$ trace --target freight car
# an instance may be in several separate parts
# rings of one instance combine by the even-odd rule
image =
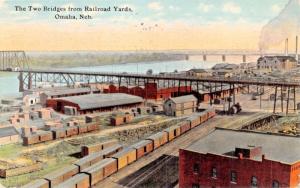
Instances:
[[[136,149],[136,158],[138,159],[149,153],[153,151],[154,147],[153,149],[153,142],[150,140],[141,140],[143,141],[139,141],[139,142],[132,145],[130,146],[135,149]]]
[[[82,157],[86,156],[93,153],[100,151],[116,144],[117,144],[117,140],[110,140],[108,141],[99,143],[91,145],[86,145],[81,147],[81,153]]]
[[[172,126],[163,130],[165,132],[168,134],[168,142],[172,141],[174,139],[179,136],[180,136],[180,127],[176,125]]]
[[[153,143],[153,148],[156,149],[165,144],[168,142],[168,133],[166,132],[159,132],[155,134],[150,136],[147,138],[145,139],[147,140],[151,140]]]
[[[130,164],[137,160],[136,155],[136,149],[128,147],[129,148],[126,148],[119,152],[113,155],[112,158],[117,159],[118,166],[118,170],[125,167]]]
[[[90,179],[88,174],[82,173],[78,173],[80,174],[77,174],[71,178],[64,182],[58,185],[57,188],[89,188],[90,186]]]
[[[69,166],[62,168],[64,169],[59,169],[50,173],[45,176],[44,177],[45,180],[47,180],[51,188],[52,187],[53,187],[60,184],[61,183],[69,179],[73,176],[80,172],[78,166],[74,165],[69,165]]]
[[[189,121],[190,121],[191,129],[197,126],[201,123],[200,118],[200,116],[199,115],[195,115],[195,114],[191,116],[186,120]]]
[[[190,130],[191,129],[191,125],[190,121],[184,121],[178,124],[180,126],[180,130],[181,134],[182,134]]]
[[[195,114],[187,120],[180,123],[175,126],[170,127],[161,132],[159,132],[123,150],[123,146],[117,144],[104,149],[102,145],[102,151],[96,152],[86,156],[75,163],[73,166],[59,172],[55,172],[47,176],[43,179],[37,180],[24,186],[26,188],[33,188],[37,187],[44,188],[51,188],[54,184],[52,182],[63,182],[57,186],[58,188],[73,187],[87,188],[93,186],[105,178],[116,172],[156,149],[191,129],[191,128],[199,125],[211,118],[215,116],[215,111],[206,110],[198,114]],[[51,181],[52,185],[49,182],[52,177]]]
[[[89,175],[90,186],[93,186],[98,183],[105,178],[116,172],[117,172],[117,160],[112,158],[107,158],[91,166],[83,171],[85,173]]]
[[[123,146],[119,144],[117,144],[113,146],[98,152],[94,153],[93,153],[90,155],[88,155],[80,159],[76,162],[73,164],[79,167],[79,170],[80,172],[85,169],[102,160],[105,158],[110,157],[116,153],[122,150],[123,148]]]

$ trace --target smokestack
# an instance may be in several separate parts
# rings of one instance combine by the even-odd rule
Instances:
[[[298,58],[298,36],[296,36],[296,52],[295,50],[296,57],[297,63],[299,59]]]

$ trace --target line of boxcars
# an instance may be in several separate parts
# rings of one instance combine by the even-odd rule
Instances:
[[[81,125],[77,125],[71,126],[55,129],[48,131],[41,131],[37,133],[26,136],[23,137],[23,145],[25,145],[26,146],[44,142],[73,136],[94,131],[99,130],[99,124],[97,123],[86,123],[88,124]]]
[[[209,119],[215,116],[215,112],[213,109],[209,109],[191,116],[186,120],[179,123],[153,135],[130,146],[125,148],[119,144],[110,145],[109,143],[105,142],[109,147],[101,146],[103,150],[90,153],[90,154],[80,159],[73,164],[60,170],[56,171],[45,176],[44,179],[39,179],[23,187],[26,188],[49,188],[53,187],[66,188],[86,188],[91,187],[103,180],[105,178],[115,173],[119,170],[134,162],[139,159],[163,145],[169,142],[195,127],[205,122]]]

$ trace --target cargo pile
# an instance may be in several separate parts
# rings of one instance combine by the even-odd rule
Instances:
[[[124,113],[120,112],[119,113],[115,113],[111,116],[110,120],[110,124],[113,126],[118,126],[132,122],[133,118],[134,120],[134,115],[130,113],[126,112],[128,113]]]
[[[50,122],[46,123],[46,131],[42,131],[40,130],[35,132],[31,132],[31,134],[25,135],[23,137],[23,146],[27,146],[48,141],[55,140],[63,138],[70,137],[81,134],[99,130],[100,126],[98,121],[100,117],[94,116],[95,117],[87,116],[85,122],[77,121],[78,120],[73,120],[67,123],[67,126],[63,126],[63,124],[59,122]]]
[[[102,150],[102,146],[104,143],[97,145],[101,150],[90,154],[82,158],[69,167],[64,170],[59,170],[47,176],[43,179],[36,180],[36,181],[24,186],[24,188],[42,188],[62,187],[60,188],[69,187],[74,187],[87,188],[92,187],[114,173],[139,159],[163,145],[178,137],[196,126],[200,125],[215,116],[215,111],[211,109],[200,113],[196,114],[191,118],[176,125],[170,127],[130,146],[125,148],[119,144],[115,144]],[[71,178],[71,174],[73,174]]]

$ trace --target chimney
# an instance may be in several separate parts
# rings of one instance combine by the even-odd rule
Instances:
[[[296,36],[296,49],[295,54],[297,62],[299,61],[298,56],[298,36]]]

